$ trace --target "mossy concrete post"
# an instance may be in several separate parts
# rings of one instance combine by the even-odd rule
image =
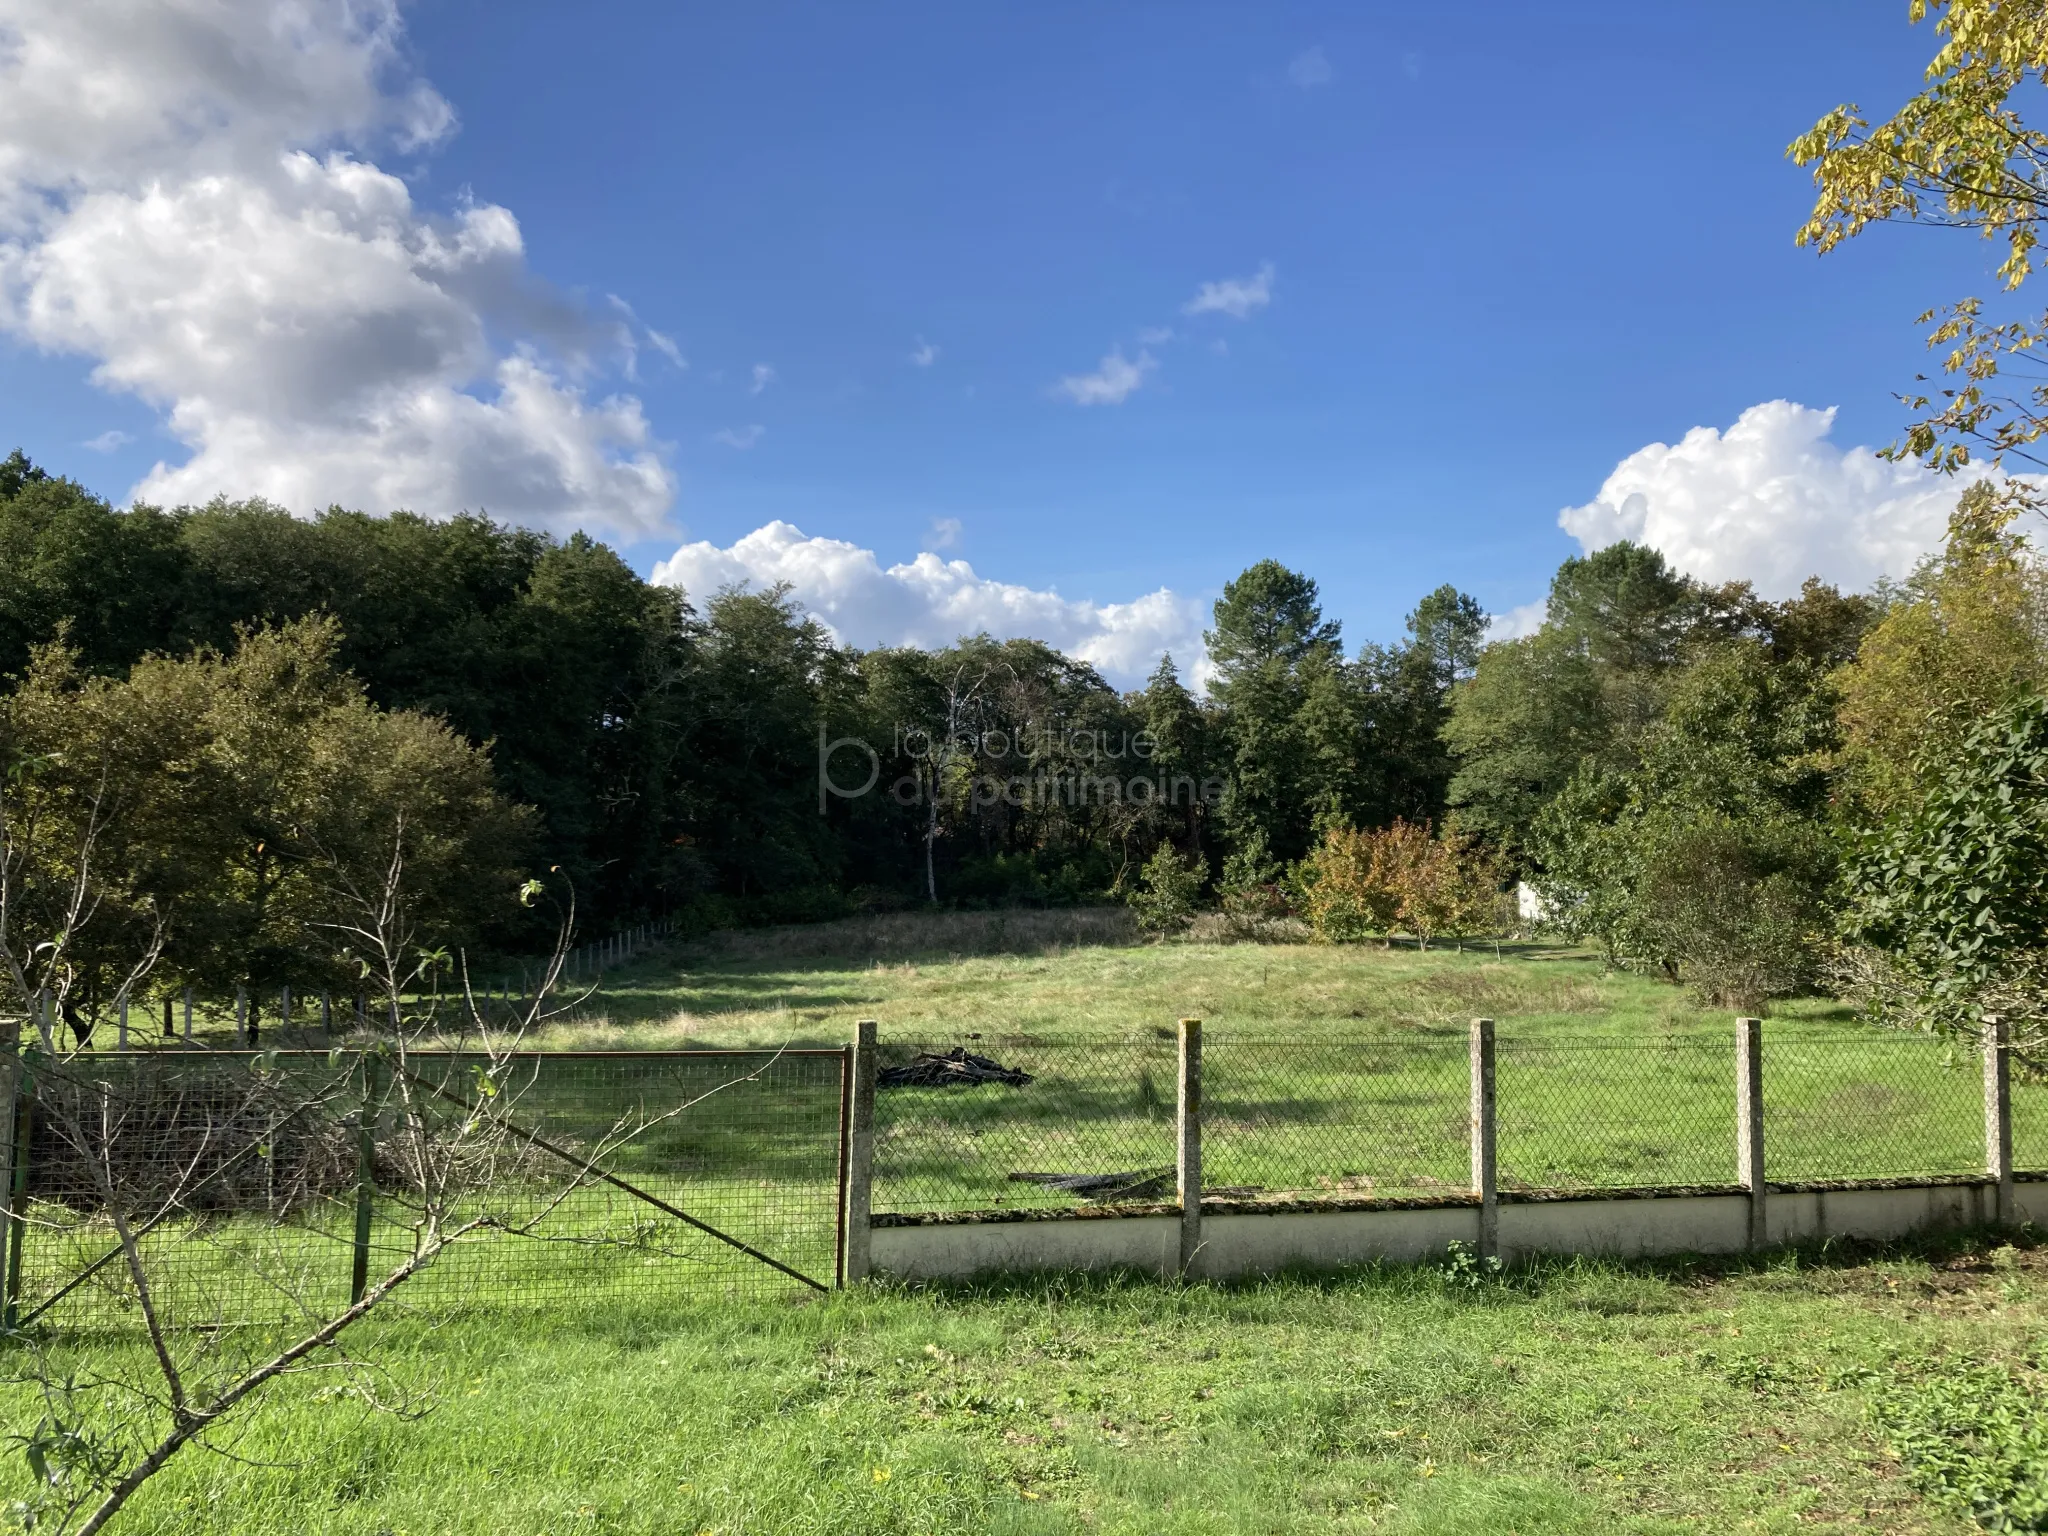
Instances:
[[[845,1278],[848,1285],[867,1279],[871,1268],[871,1224],[875,1102],[877,1063],[877,1023],[873,1020],[857,1021],[848,1136],[845,1211]]]
[[[2010,1072],[2010,1035],[2007,1020],[1997,1017],[1986,1017],[1983,1033],[1984,1115],[1986,1170],[1993,1182],[1995,1223],[2003,1227],[2016,1224]]]
[[[1176,1144],[1177,1193],[1181,1209],[1179,1236],[1179,1274],[1184,1278],[1191,1276],[1201,1245],[1203,1176],[1201,1130],[1202,1077],[1201,1056],[1201,1021],[1197,1018],[1183,1018],[1178,1021]]]
[[[1736,1054],[1735,1061],[1737,1182],[1748,1192],[1748,1246],[1754,1250],[1768,1245],[1762,1066],[1761,1018],[1742,1017],[1736,1021]]]
[[[1492,1019],[1473,1019],[1470,1028],[1470,1085],[1471,1189],[1478,1202],[1477,1253],[1482,1259],[1498,1256],[1498,1223],[1495,1025]]]

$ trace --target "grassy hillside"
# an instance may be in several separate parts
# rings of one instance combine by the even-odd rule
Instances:
[[[902,916],[715,936],[704,943],[660,949],[608,974],[571,1024],[551,1032],[546,1043],[592,1047],[658,1047],[678,1044],[841,1043],[859,1017],[879,1020],[884,1037],[927,1038],[969,1032],[1099,1038],[1171,1025],[1178,1016],[1200,1016],[1214,1029],[1273,1034],[1461,1032],[1472,1015],[1491,1016],[1521,1032],[1630,1034],[1727,1030],[1728,1014],[1699,1007],[1682,988],[1605,968],[1597,953],[1571,946],[1526,943],[1419,952],[1411,946],[1141,942],[1121,911]],[[1825,999],[1783,1004],[1780,1017],[1816,1024],[1851,1022],[1851,1010]]]

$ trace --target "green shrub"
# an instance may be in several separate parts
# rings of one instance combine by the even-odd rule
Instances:
[[[1159,933],[1176,932],[1186,927],[1195,915],[1205,874],[1201,861],[1192,855],[1184,855],[1170,844],[1164,844],[1143,867],[1140,887],[1128,898],[1144,930]]]

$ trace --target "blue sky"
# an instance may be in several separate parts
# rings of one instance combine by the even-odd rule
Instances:
[[[1501,613],[1538,598],[1558,560],[1580,548],[1557,514],[1591,503],[1623,459],[1776,399],[1838,410],[1829,437],[1765,442],[1765,468],[1648,465],[1649,530],[1709,576],[1776,558],[1855,581],[1871,515],[1905,519],[1894,565],[1933,524],[1915,486],[1828,457],[1895,434],[1894,391],[1924,364],[1913,315],[1989,284],[1990,251],[1959,234],[1882,230],[1823,261],[1791,244],[1811,191],[1783,146],[1838,100],[1887,110],[1914,89],[1934,40],[1896,5],[1229,5],[564,5],[527,0],[417,0],[364,34],[344,19],[251,73],[305,95],[205,73],[177,96],[181,41],[154,45],[167,95],[248,127],[223,136],[170,108],[99,151],[50,148],[39,174],[17,170],[11,237],[41,276],[1,266],[0,435],[107,492],[265,491],[291,503],[376,494],[496,500],[521,520],[606,531],[645,571],[690,542],[679,577],[760,573],[734,544],[776,520],[896,564],[927,550],[995,582],[1110,605],[1168,588],[1185,619],[1245,564],[1269,555],[1314,574],[1350,638],[1392,638],[1417,595],[1450,580]],[[420,298],[417,251],[405,293],[298,327],[311,339],[284,365],[258,355],[279,329],[194,297],[234,254],[216,235],[175,245],[201,276],[112,302],[135,268],[94,268],[84,209],[94,191],[126,199],[141,230],[151,182],[235,167],[253,200],[310,217],[268,182],[265,155],[341,152],[404,183],[418,228],[442,228],[466,209],[506,209],[522,244]],[[386,408],[361,404],[418,364],[410,338],[475,321],[478,335],[427,370],[459,392],[504,404],[493,359],[536,357],[558,400],[639,403],[575,469],[493,479],[522,429],[553,442],[560,416],[508,407],[452,449],[423,427],[402,439],[441,464],[475,453],[478,473],[364,481],[355,461],[399,459]],[[50,38],[42,64],[115,46],[103,0],[0,0],[0,21]],[[256,389],[220,381],[137,313],[218,330],[214,353],[249,345],[255,377],[330,346],[339,362]],[[1766,487],[1741,540],[1721,548],[1697,503],[1809,471],[1814,451],[1827,486]],[[1060,386],[1118,357],[1140,373],[1121,400],[1082,403]],[[848,597],[840,627],[875,640],[903,601]],[[275,283],[346,291],[350,276],[309,256]],[[238,43],[262,35],[275,6],[232,0]],[[923,625],[982,611],[953,584],[938,609]],[[453,124],[413,122],[425,92],[452,109]],[[348,379],[348,405],[312,398],[328,375]],[[1228,282],[1222,307],[1188,313],[1204,285]],[[1068,614],[1050,636],[1073,644],[1090,621]]]

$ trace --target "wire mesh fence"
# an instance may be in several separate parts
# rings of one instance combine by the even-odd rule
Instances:
[[[1925,1035],[1870,1031],[1847,1053],[1838,1037],[1765,1028],[1763,1084],[1767,1176],[1779,1181],[1981,1174],[1985,1168],[1983,1056],[1976,1048]]]
[[[1175,1047],[1168,1030],[1107,1043],[993,1038],[950,1049],[990,1053],[1030,1074],[1028,1084],[943,1075],[928,1087],[885,1089],[878,1098],[874,1210],[904,1214],[1098,1205],[1122,1199],[1173,1200]],[[1254,1201],[1463,1197],[1471,1188],[1471,1075],[1468,1039],[1439,1032],[1370,1037],[1273,1038],[1209,1031],[1202,1044],[1202,1162],[1206,1198]],[[1502,1036],[1496,1046],[1497,1187],[1510,1193],[1733,1186],[1738,1179],[1734,1036],[1672,1032],[1653,1036]],[[1917,1035],[1767,1027],[1763,1052],[1765,1177],[1775,1183],[1979,1175],[1986,1170],[1983,1059],[1976,1047]],[[2048,1173],[2048,1080],[2018,1065],[2012,1079],[2015,1166]],[[946,1043],[882,1042],[884,1071],[947,1055]],[[1044,1172],[1066,1177],[1028,1183],[1019,1175]]]
[[[1203,1042],[1204,1181],[1209,1193],[1246,1198],[1424,1197],[1463,1190],[1469,1184],[1468,1053],[1464,1038],[1438,1035],[1387,1040],[1333,1038],[1279,1041],[1247,1040],[1218,1035]]]
[[[1174,1181],[1177,1047],[1171,1030],[1106,1041],[1054,1041],[1030,1036],[968,1037],[963,1042],[923,1043],[884,1040],[878,1049],[872,1208],[878,1212],[932,1212],[1154,1202],[1176,1198]],[[939,1064],[955,1052],[987,1062],[1011,1075],[1006,1082],[981,1069],[957,1072]]]
[[[2027,1170],[2048,1170],[2048,1064],[2037,1059],[2015,1060],[2011,1083],[2015,1166]]]
[[[347,1304],[361,1275],[373,1281],[411,1250],[420,1201],[403,1129],[409,1117],[463,1116],[482,1057],[413,1053],[402,1092],[391,1065],[352,1053],[135,1052],[56,1064],[31,1060],[19,1118],[8,1297],[17,1318],[83,1326],[134,1318],[138,1300],[118,1225],[140,1245],[157,1309],[171,1325],[274,1324],[330,1315]],[[542,1305],[597,1296],[764,1296],[833,1284],[839,1251],[846,1053],[762,1050],[647,1054],[528,1053],[501,1077],[513,1129],[484,1177],[465,1187],[455,1216],[489,1221],[406,1283],[393,1304],[421,1310]]]
[[[31,1058],[18,1117],[6,1296],[17,1317],[91,1326],[135,1318],[135,1281],[121,1257],[117,1217],[146,1254],[162,1314],[173,1324],[276,1323],[329,1315],[411,1250],[421,1183],[405,1165],[407,1118],[467,1115],[484,1057],[413,1052],[401,1092],[388,1059],[347,1052],[169,1050]],[[396,1304],[408,1308],[541,1307],[572,1299],[783,1295],[836,1282],[844,1254],[852,1056],[848,1050],[521,1053],[501,1080],[514,1132],[485,1177],[465,1186],[458,1216],[489,1220],[407,1284]],[[877,1214],[1135,1208],[1176,1202],[1178,1047],[1173,1030],[1152,1028],[1105,1039],[967,1035],[878,1045],[871,1201]],[[1277,1039],[1211,1032],[1202,1048],[1204,1194],[1242,1201],[1467,1198],[1471,1187],[1472,1076],[1468,1040],[1448,1033]],[[1734,1038],[1676,1033],[1653,1037],[1514,1035],[1497,1039],[1494,1101],[1499,1188],[1513,1192],[1725,1186],[1737,1180]],[[1762,1049],[1766,1177],[1774,1183],[1983,1174],[1986,1166],[1984,1058],[1976,1048],[1913,1035],[1769,1026]],[[2015,1165],[2048,1173],[2048,1080],[2019,1062],[2011,1080]]]
[[[1735,1114],[1729,1039],[1671,1034],[1660,1038],[1502,1038],[1497,1044],[1498,1184],[1503,1190],[1670,1187],[1730,1184],[1735,1178]]]

